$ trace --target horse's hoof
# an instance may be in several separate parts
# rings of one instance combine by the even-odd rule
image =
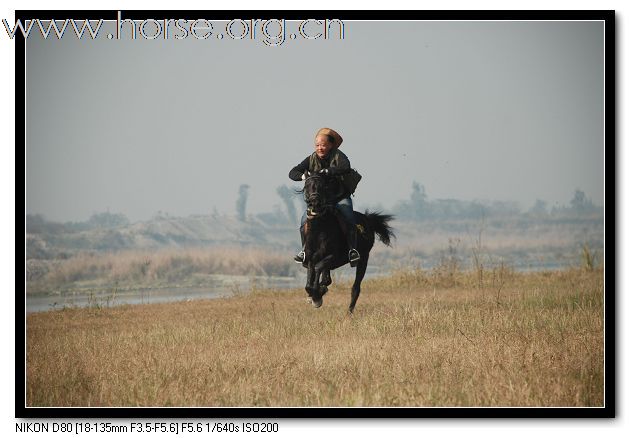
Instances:
[[[321,307],[323,303],[323,299],[321,299],[317,301],[316,300],[312,300],[312,303],[313,307],[317,308]]]

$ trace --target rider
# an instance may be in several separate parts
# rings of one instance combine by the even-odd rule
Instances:
[[[343,140],[337,132],[329,128],[322,128],[317,133],[315,139],[315,152],[307,157],[289,172],[289,178],[295,181],[305,180],[307,176],[307,171],[313,173],[319,172],[338,177],[350,173],[351,169],[348,158],[339,148]],[[353,267],[360,258],[357,248],[356,220],[354,216],[351,194],[344,184],[340,184],[343,190],[338,199],[336,207],[346,220],[349,225],[347,235],[349,250],[349,261]],[[293,259],[298,263],[305,263],[305,245],[304,227],[306,220],[306,211],[302,216],[300,230],[302,245],[302,249]]]

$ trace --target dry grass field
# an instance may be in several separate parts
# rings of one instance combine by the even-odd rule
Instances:
[[[304,290],[280,291],[258,290],[234,298],[164,304],[70,309],[31,314],[27,318],[26,397],[28,406],[603,406],[604,396],[604,278],[602,268],[521,274],[502,268],[482,273],[441,270],[397,272],[390,277],[365,281],[354,315],[348,316],[349,284],[333,284],[320,310],[307,303]]]

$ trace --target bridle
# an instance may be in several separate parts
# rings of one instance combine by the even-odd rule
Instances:
[[[325,178],[321,175],[316,173],[308,176],[305,180],[304,199],[307,205],[307,219],[312,219],[323,216],[327,213],[334,207],[332,201],[327,195],[324,190],[312,193],[307,197],[306,188],[306,181],[314,179],[319,180]],[[312,208],[313,201],[323,201],[318,207],[317,212]]]

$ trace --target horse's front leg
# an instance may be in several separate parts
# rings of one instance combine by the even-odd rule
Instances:
[[[332,284],[332,281],[329,268],[327,268],[322,271],[321,279],[319,283],[320,292],[322,296],[323,297],[328,291],[328,286]]]
[[[322,259],[316,263],[314,267],[315,275],[314,288],[318,290],[316,295],[320,298],[317,300],[313,296],[313,305],[316,307],[320,307],[323,302],[322,297],[327,291],[327,285],[322,283],[321,280],[322,274],[329,271],[331,264],[335,257],[331,254]]]
[[[330,272],[330,269],[327,269],[322,272],[321,283],[319,283],[325,286],[328,286],[332,284],[332,280]]]
[[[307,265],[307,280],[306,284],[305,289],[309,296],[309,297],[313,298],[314,293],[318,291],[317,283],[315,282],[316,274],[315,267],[315,263],[310,258]]]

